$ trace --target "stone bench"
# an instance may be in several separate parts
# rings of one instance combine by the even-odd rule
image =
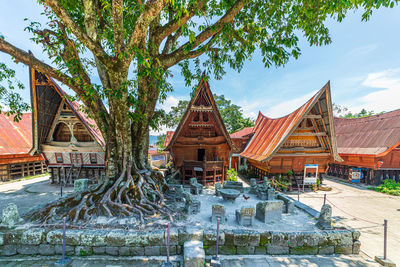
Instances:
[[[205,252],[203,246],[203,242],[199,241],[188,241],[184,243],[184,266],[193,267],[204,267],[205,261]]]
[[[223,189],[232,189],[237,190],[242,193],[244,192],[243,182],[242,184],[242,182],[232,181],[225,181],[223,185]]]

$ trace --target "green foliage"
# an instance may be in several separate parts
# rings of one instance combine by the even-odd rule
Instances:
[[[16,91],[25,89],[24,88],[23,84],[15,78],[15,71],[9,68],[3,63],[0,62],[0,113],[4,112],[8,115],[15,115],[14,118],[15,121],[19,121],[21,119],[22,113],[29,110],[29,105],[23,101],[21,95]]]
[[[379,115],[385,113],[384,111],[382,112],[376,113],[373,111],[367,111],[367,110],[363,108],[359,113],[355,113],[349,112],[347,107],[342,106],[335,104],[333,104],[333,110],[336,116],[338,116],[341,118],[346,118],[350,119],[353,118],[357,118],[368,117],[374,115]]]
[[[382,182],[384,183],[380,185],[375,188],[376,191],[392,195],[399,196],[400,196],[400,183],[399,183],[394,180],[388,179],[386,179]]]
[[[232,103],[231,100],[226,99],[223,95],[219,95],[213,94],[214,98],[219,111],[226,127],[229,133],[232,133],[247,127],[254,127],[254,120],[250,118],[245,118],[241,107]],[[165,114],[165,116],[162,123],[168,127],[173,128],[177,127],[184,114],[189,103],[189,101],[185,100],[180,100],[177,106],[172,107],[170,112]]]
[[[236,169],[229,169],[227,172],[227,180],[230,181],[237,181],[237,175],[238,175],[236,171],[234,170]]]
[[[284,175],[279,175],[278,177],[274,177],[272,178],[270,183],[272,187],[276,190],[282,191],[284,190],[288,190],[289,186],[291,185],[290,178]]]
[[[245,166],[241,166],[239,169],[239,173],[242,175],[247,175],[248,173],[248,171],[246,167]]]
[[[155,143],[157,146],[159,152],[164,150],[165,148],[164,144],[166,136],[166,134],[162,134],[164,135],[159,135],[157,138],[157,142]]]

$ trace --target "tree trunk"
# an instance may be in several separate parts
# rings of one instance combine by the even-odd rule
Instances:
[[[146,80],[139,91],[140,103],[134,113],[142,115],[141,119],[131,124],[129,116],[129,108],[124,94],[121,99],[117,99],[109,103],[111,117],[109,126],[104,133],[107,153],[106,178],[104,182],[85,192],[72,195],[49,203],[38,209],[30,211],[23,216],[27,219],[48,223],[58,221],[65,217],[70,221],[75,222],[82,220],[89,221],[98,216],[137,216],[144,224],[144,217],[160,213],[167,216],[172,220],[169,207],[165,206],[162,190],[165,184],[162,174],[148,169],[149,122],[154,114],[154,109],[158,96],[158,92],[155,88],[149,87]],[[114,87],[119,89],[119,84],[115,81]]]

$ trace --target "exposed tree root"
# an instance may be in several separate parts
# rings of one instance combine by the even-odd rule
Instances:
[[[26,219],[46,224],[54,223],[65,217],[69,221],[75,223],[79,221],[89,221],[99,216],[110,216],[123,217],[134,216],[139,218],[143,224],[146,217],[158,214],[165,216],[172,220],[171,209],[166,206],[162,193],[165,183],[161,174],[153,171],[134,169],[132,173],[132,167],[127,167],[116,181],[109,180],[88,191],[70,196],[48,203],[37,209],[29,211],[22,216]]]

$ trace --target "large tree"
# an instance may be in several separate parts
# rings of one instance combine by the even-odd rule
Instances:
[[[311,45],[323,45],[331,42],[328,30],[324,24],[328,17],[341,22],[348,10],[360,7],[365,10],[363,19],[367,19],[378,6],[394,6],[393,1],[383,0],[369,1],[353,0],[349,1],[297,0],[266,1],[234,0],[175,0],[38,0],[44,7],[43,15],[49,20],[45,26],[33,21],[26,28],[34,34],[33,41],[41,43],[49,58],[43,61],[7,41],[7,35],[0,39],[0,51],[8,54],[16,60],[32,67],[56,79],[71,88],[86,107],[89,114],[97,123],[107,144],[107,180],[97,188],[78,197],[60,200],[43,208],[41,212],[34,213],[33,219],[48,220],[64,216],[75,221],[100,214],[113,215],[127,215],[140,214],[141,218],[158,210],[167,213],[160,187],[161,178],[155,174],[147,175],[145,171],[148,167],[147,158],[149,127],[155,124],[157,101],[165,98],[166,93],[171,89],[168,80],[171,66],[179,65],[188,83],[199,78],[203,70],[221,79],[225,66],[239,70],[255,51],[260,50],[265,67],[284,65],[291,57],[296,58],[300,55],[299,35],[304,35]],[[91,79],[93,75],[99,76],[101,83],[97,84]]]
[[[232,103],[231,100],[226,99],[223,95],[218,95],[214,94],[213,96],[219,111],[226,127],[229,133],[232,133],[247,127],[251,127],[254,126],[254,120],[248,117],[244,117],[243,112],[241,107],[237,105]],[[190,101],[186,100],[180,100],[176,106],[171,107],[171,111],[165,114],[162,119],[161,124],[171,128],[177,127],[183,116]]]

